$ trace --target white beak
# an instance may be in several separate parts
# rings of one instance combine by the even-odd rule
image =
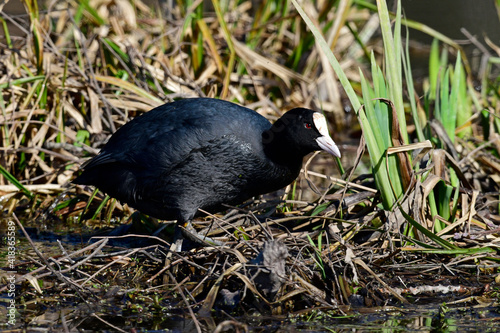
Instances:
[[[321,136],[316,139],[316,141],[320,148],[332,155],[340,158],[341,154],[339,149],[328,133],[327,123],[325,117],[321,113],[315,112],[313,116],[314,125],[321,135]]]

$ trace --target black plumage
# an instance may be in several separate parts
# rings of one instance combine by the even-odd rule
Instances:
[[[304,156],[313,151],[323,149],[340,158],[340,152],[328,134],[325,119],[320,113],[300,108],[288,111],[272,125],[268,120],[254,111],[227,101],[205,98],[182,100],[160,106],[130,121],[113,134],[100,153],[82,166],[84,172],[73,181],[78,184],[94,185],[104,192],[144,213],[160,219],[175,220],[183,224],[190,221],[200,209],[215,212],[222,210],[224,204],[236,205],[254,196],[277,190],[291,183],[299,174]]]

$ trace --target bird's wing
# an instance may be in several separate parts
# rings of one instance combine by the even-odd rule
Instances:
[[[110,139],[99,155],[95,157],[82,166],[85,170],[102,164],[113,163],[127,164],[133,167],[142,166],[146,168],[161,168],[164,173],[183,162],[192,151],[201,150],[208,144],[226,135],[236,135],[257,145],[256,141],[261,138],[259,133],[271,126],[266,119],[255,112],[243,107],[221,101],[209,99],[198,99],[194,102],[188,99],[177,102],[163,105],[144,114],[121,127]]]

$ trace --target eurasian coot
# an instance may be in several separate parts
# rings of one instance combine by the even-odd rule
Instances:
[[[222,204],[237,205],[252,197],[280,189],[292,182],[299,174],[304,156],[311,152],[322,149],[339,158],[341,153],[328,133],[326,120],[322,114],[308,109],[298,108],[288,111],[272,125],[268,120],[254,111],[227,101],[207,98],[195,98],[177,101],[160,106],[130,121],[114,133],[99,154],[83,165],[84,172],[73,181],[78,184],[93,185],[109,195],[147,214],[160,219],[176,220],[183,225],[193,219],[200,209],[211,212],[223,210]]]

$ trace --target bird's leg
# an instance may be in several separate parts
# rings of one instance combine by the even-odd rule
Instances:
[[[192,225],[191,221],[188,221],[190,222],[184,223],[181,227],[179,224],[179,228],[181,232],[183,237],[197,244],[204,246],[219,246],[223,245],[222,243],[211,238],[201,234],[196,231]]]
[[[176,223],[174,231],[174,235],[172,243],[170,247],[170,251],[173,252],[181,252],[182,250],[182,248],[183,238],[181,229],[178,223]]]

